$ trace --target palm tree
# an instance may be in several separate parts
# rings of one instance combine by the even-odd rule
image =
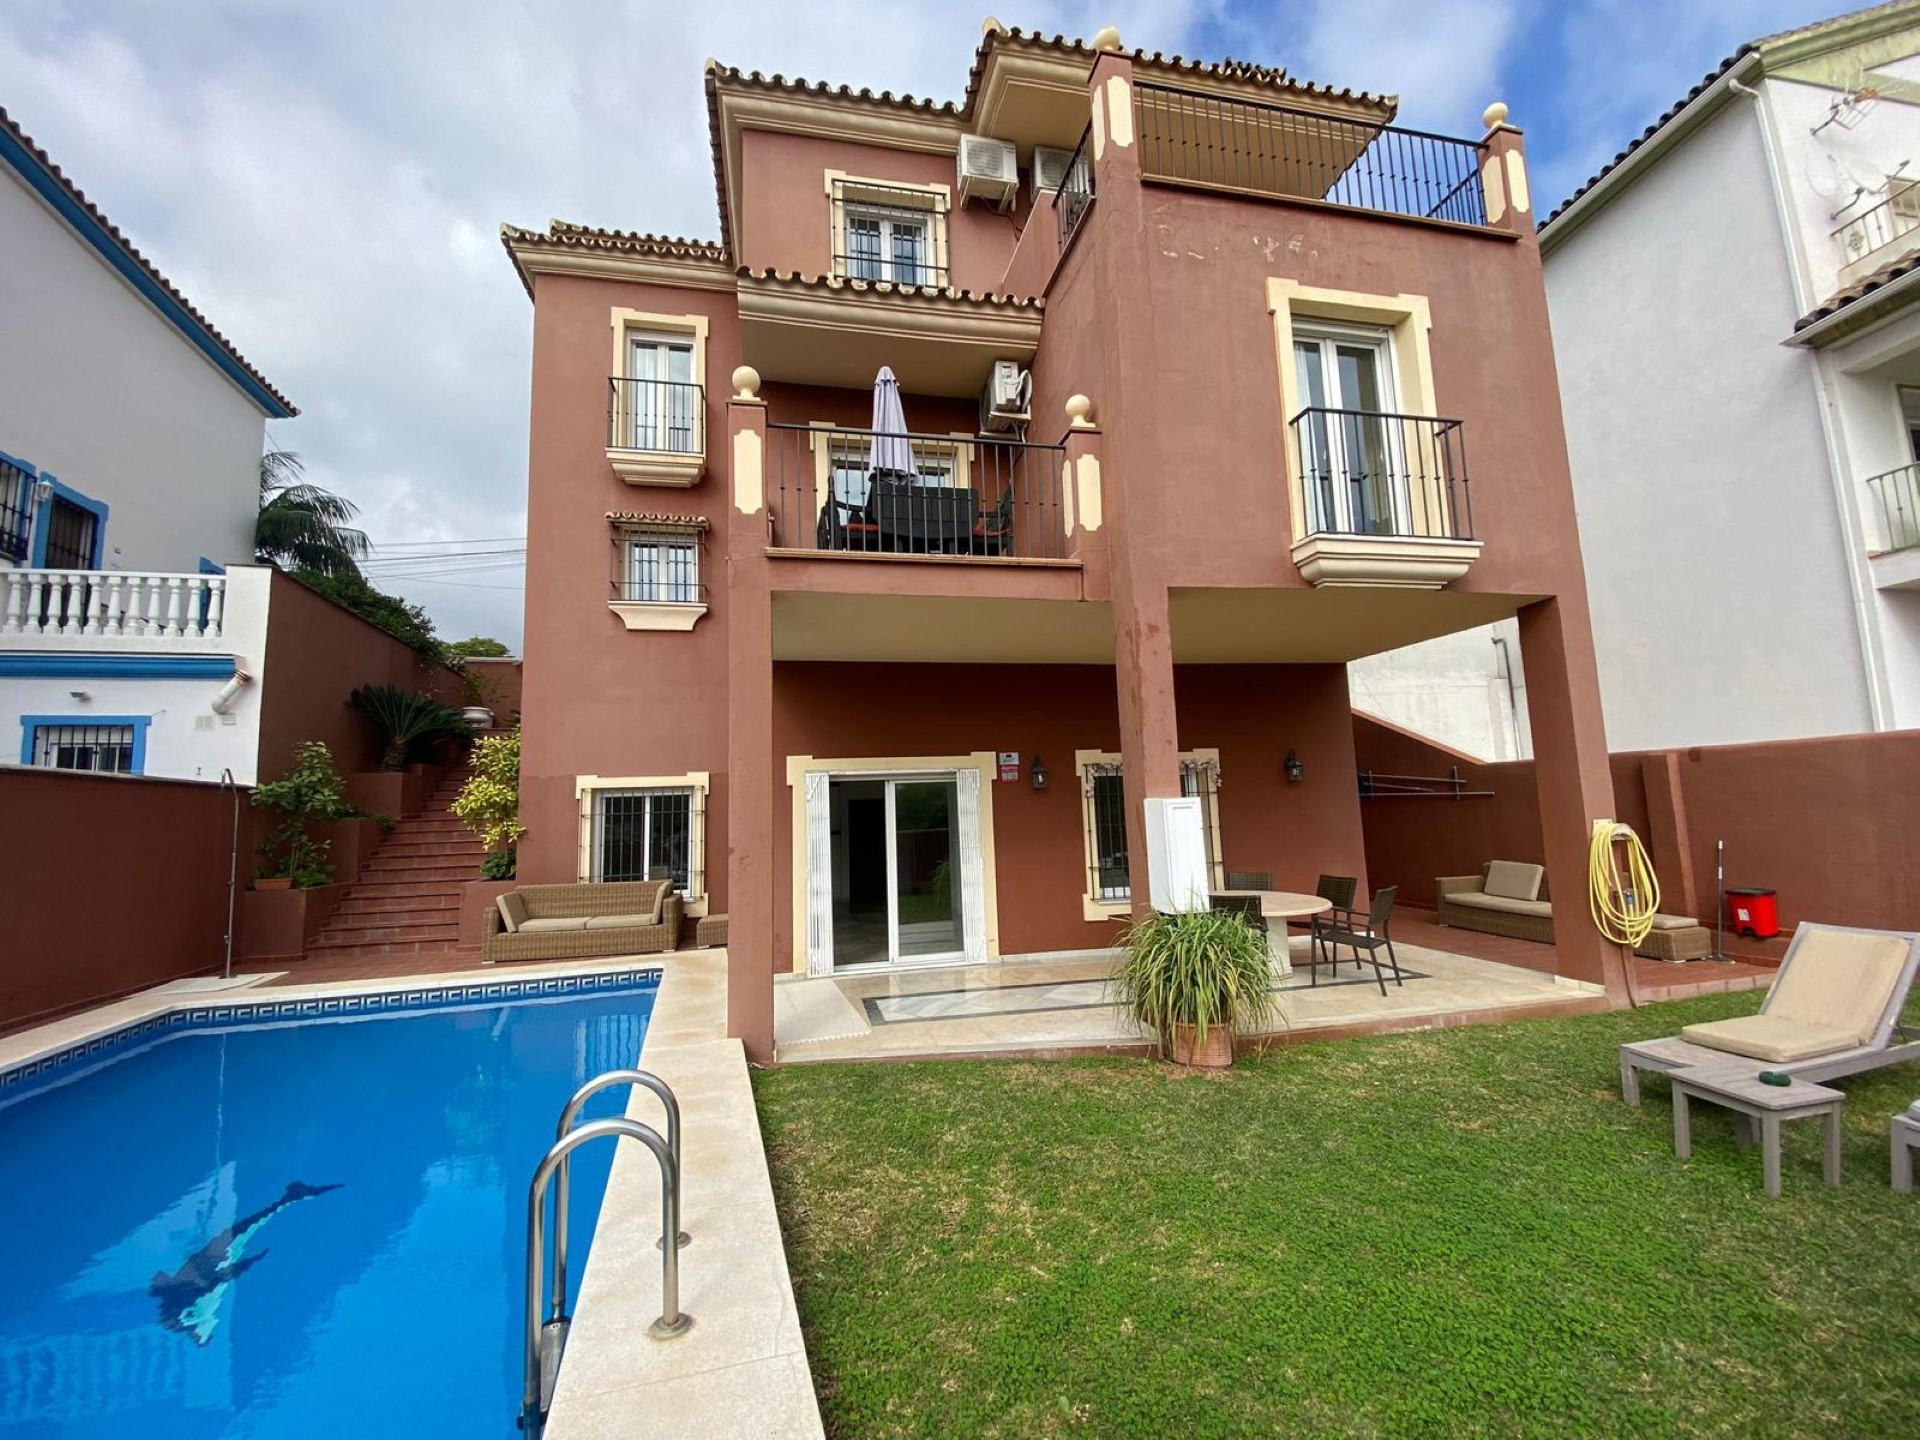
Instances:
[[[302,479],[304,465],[296,453],[271,448],[262,455],[260,466],[260,504],[255,537],[256,560],[296,570],[311,570],[327,576],[359,575],[358,561],[369,553],[370,543],[366,533],[347,524],[357,515],[357,507],[346,499]]]

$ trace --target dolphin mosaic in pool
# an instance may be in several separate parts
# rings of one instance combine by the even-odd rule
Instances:
[[[293,1180],[279,1198],[263,1208],[241,1218],[214,1236],[175,1272],[157,1271],[148,1289],[160,1305],[159,1323],[166,1329],[190,1335],[198,1346],[207,1346],[218,1323],[219,1309],[234,1279],[266,1257],[266,1250],[247,1257],[246,1248],[270,1219],[296,1202],[340,1188],[339,1184],[311,1185]]]

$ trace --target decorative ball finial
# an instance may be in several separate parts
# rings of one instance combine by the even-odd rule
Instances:
[[[1092,402],[1086,395],[1077,393],[1068,397],[1064,404],[1064,409],[1068,417],[1070,429],[1090,429],[1095,428],[1092,418]]]
[[[736,391],[735,398],[741,400],[750,400],[755,399],[762,382],[758,371],[751,366],[741,365],[733,371],[731,379]]]
[[[1116,52],[1121,49],[1121,36],[1116,26],[1104,26],[1096,34],[1092,42],[1095,51]]]
[[[1483,124],[1490,130],[1506,124],[1510,109],[1504,101],[1495,101],[1487,107],[1483,113]]]

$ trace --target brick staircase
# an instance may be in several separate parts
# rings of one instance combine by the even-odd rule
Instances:
[[[472,773],[464,762],[448,771],[420,814],[400,820],[385,837],[308,948],[308,959],[333,959],[410,954],[452,953],[459,948],[459,907],[464,883],[478,878],[484,852],[481,842],[448,809]]]

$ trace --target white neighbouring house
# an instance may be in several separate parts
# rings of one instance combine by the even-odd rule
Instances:
[[[1542,224],[1540,237],[1610,748],[1621,752],[1920,727],[1920,0],[1902,0],[1755,41],[1741,48]],[[1485,631],[1440,652],[1421,645],[1354,665],[1355,704],[1397,724],[1492,759],[1485,696],[1504,692],[1503,656]]]
[[[298,413],[120,232],[2,109],[0,113],[0,431],[0,762],[215,780],[228,770],[242,786],[255,782],[271,572],[250,562],[265,421]]]

